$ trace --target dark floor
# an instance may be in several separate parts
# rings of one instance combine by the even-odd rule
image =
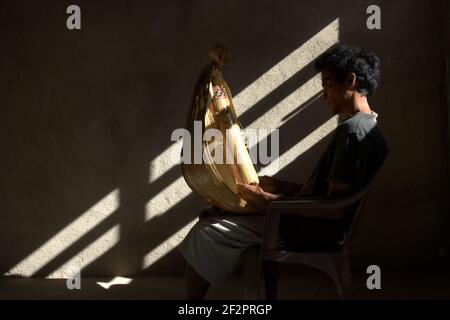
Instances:
[[[81,278],[81,290],[68,290],[65,279],[11,278],[0,278],[0,299],[159,299],[183,299],[183,276],[158,276],[158,277],[122,278],[122,280],[131,279],[130,283],[113,285],[108,289],[102,287],[99,283],[110,281],[114,278]],[[450,299],[450,270],[446,267],[407,271],[401,270],[382,271],[380,290],[367,290],[366,281],[369,275],[362,272],[355,272],[353,284],[356,299]],[[280,274],[279,283],[279,298],[288,300],[295,299],[337,299],[337,295],[332,282],[323,273],[310,269],[305,268],[297,270],[285,270]],[[224,283],[211,286],[206,299],[243,299],[244,295],[242,277],[238,275],[233,275]]]

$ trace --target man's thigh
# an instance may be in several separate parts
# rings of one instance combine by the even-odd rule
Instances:
[[[256,233],[260,236],[262,236],[264,228],[264,216],[256,216],[234,215],[224,215],[222,216],[218,216],[217,218],[234,224],[238,226],[252,231]]]

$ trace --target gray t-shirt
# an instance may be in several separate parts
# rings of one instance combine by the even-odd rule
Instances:
[[[315,196],[324,196],[327,194],[330,181],[346,183],[351,185],[354,190],[359,189],[365,186],[380,166],[388,151],[387,143],[382,134],[377,124],[377,120],[378,114],[374,112],[370,113],[358,112],[339,123],[334,133],[332,140],[300,192],[298,196],[302,197]]]

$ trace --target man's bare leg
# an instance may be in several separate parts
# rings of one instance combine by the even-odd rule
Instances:
[[[189,300],[199,300],[204,299],[210,284],[204,279],[188,264],[186,270],[185,278],[186,294],[186,298]]]

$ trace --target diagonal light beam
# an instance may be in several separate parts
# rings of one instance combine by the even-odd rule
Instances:
[[[339,18],[337,18],[319,32],[306,41],[305,43],[285,57],[233,98],[233,101],[237,114],[241,114],[247,111],[250,107],[255,105],[261,100],[310,63],[328,49],[339,41]]]
[[[4,274],[6,276],[22,276],[31,277],[50,261],[56,257],[68,248],[80,238],[89,232],[119,208],[119,190],[115,189],[80,216],[60,231],[36,250]]]
[[[119,242],[120,236],[120,226],[116,225],[99,237],[92,243],[77,254],[71,259],[65,263],[49,275],[48,274],[47,278],[63,278],[67,277],[68,271],[75,268],[81,271],[94,261],[96,260],[111,249]]]

